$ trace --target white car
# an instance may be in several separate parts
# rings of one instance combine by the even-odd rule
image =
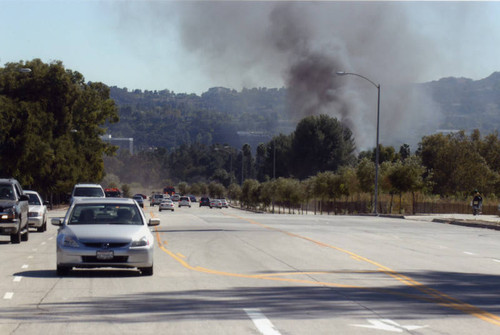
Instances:
[[[149,227],[160,225],[160,220],[156,218],[147,220],[139,205],[133,199],[117,198],[84,198],[75,200],[64,218],[52,218],[51,223],[59,227],[57,238],[57,275],[62,276],[67,275],[74,267],[81,268],[99,268],[103,267],[136,268],[145,276],[151,276],[153,272],[154,237]]]
[[[222,203],[220,199],[211,199],[210,202],[210,208],[217,208],[221,209],[222,207]]]
[[[227,200],[225,198],[221,198],[223,199],[220,199],[222,207],[225,208],[229,208]]]
[[[48,202],[46,201],[44,202],[39,194],[35,191],[29,190],[25,190],[24,192],[29,198],[28,202],[29,204],[28,223],[29,227],[33,227],[37,229],[38,232],[42,232],[46,231],[47,227],[47,206]]]
[[[91,197],[106,198],[104,190],[101,185],[97,184],[76,184],[73,189],[71,197],[70,204],[71,205],[75,199],[87,197]]]
[[[159,205],[159,211],[161,212],[163,210],[171,210],[173,213],[174,209],[174,204],[171,199],[164,199]]]
[[[178,206],[179,208],[183,206],[191,207],[191,201],[189,197],[187,196],[181,196],[179,199]]]
[[[150,199],[150,206],[160,205],[161,202],[165,199],[167,199],[167,196],[164,194],[153,194]]]

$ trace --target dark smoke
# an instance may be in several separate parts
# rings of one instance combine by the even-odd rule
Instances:
[[[339,60],[335,58],[335,53],[330,53],[313,50],[311,44],[314,40],[313,31],[303,19],[303,15],[294,4],[279,4],[272,11],[269,17],[271,22],[270,36],[277,49],[287,55],[289,64],[285,69],[284,78],[287,89],[289,101],[289,109],[292,117],[297,121],[306,116],[324,113],[331,113],[333,102],[342,105],[337,90],[340,86],[335,72],[344,67]],[[343,122],[347,121],[347,108],[335,109]],[[347,126],[354,127],[353,123]]]
[[[290,115],[296,120],[306,116],[324,113],[337,117],[352,128],[359,149],[374,147],[377,91],[370,83],[353,76],[336,76],[337,71],[355,72],[381,84],[381,142],[386,145],[415,144],[424,131],[428,133],[438,125],[439,113],[432,101],[409,85],[420,81],[419,76],[431,61],[438,62],[434,46],[421,36],[409,23],[409,10],[405,2],[253,2],[201,1],[168,3],[147,2],[152,12],[147,18],[156,32],[163,21],[175,16],[181,42],[186,51],[197,60],[198,69],[211,78],[215,86],[223,86],[236,89],[258,87],[280,87],[285,85],[288,91]]]

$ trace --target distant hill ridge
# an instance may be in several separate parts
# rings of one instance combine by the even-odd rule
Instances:
[[[443,129],[454,129],[465,130],[469,132],[475,129],[479,129],[483,135],[500,130],[500,72],[495,72],[486,78],[475,81],[471,79],[450,77],[422,84],[425,88],[432,96],[434,101],[439,104],[444,116],[443,122],[439,127]]]
[[[200,95],[172,92],[168,90],[156,91],[128,90],[124,88],[111,87],[111,96],[118,105],[120,112],[120,123],[108,126],[108,132],[115,137],[133,137],[136,149],[140,150],[158,147],[171,149],[183,144],[201,143],[209,145],[216,143],[226,144],[236,147],[249,143],[254,149],[259,143],[268,141],[275,135],[282,133],[289,134],[295,127],[286,112],[286,88],[262,88],[244,89],[239,92],[235,90],[222,87],[213,87]],[[440,107],[443,115],[443,120],[439,127],[441,129],[471,131],[478,128],[483,135],[500,130],[500,72],[495,72],[486,78],[479,80],[449,77],[426,83],[418,84],[426,90]]]

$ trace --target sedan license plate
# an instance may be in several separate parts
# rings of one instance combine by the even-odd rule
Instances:
[[[100,260],[108,260],[113,259],[114,255],[114,252],[111,250],[99,250],[101,251],[97,251],[96,256],[97,259]]]

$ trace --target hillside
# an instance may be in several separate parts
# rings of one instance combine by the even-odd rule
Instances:
[[[475,81],[465,78],[445,78],[428,83],[422,84],[425,88],[432,96],[434,101],[440,105],[443,114],[445,118],[439,128],[450,130],[462,130],[471,131],[478,128],[484,134],[500,130],[500,72],[495,72],[487,78]]]
[[[247,143],[255,147],[258,143],[269,140],[272,136],[281,132],[290,132],[292,128],[288,124],[285,111],[285,89],[279,89],[255,88],[239,92],[221,87],[211,88],[200,96],[193,94],[176,94],[169,91],[145,91],[137,90],[129,92],[125,89],[111,87],[111,96],[119,106],[120,114],[120,123],[108,126],[108,132],[115,137],[133,137],[136,149],[140,150],[155,147],[161,147],[172,148],[184,144],[199,142],[209,145],[215,143],[222,143],[237,147]]]
[[[239,147],[248,142],[254,150],[259,143],[266,142],[279,133],[289,134],[296,126],[289,119],[286,109],[286,89],[273,89],[263,88],[245,89],[240,92],[222,87],[211,88],[200,96],[193,94],[177,94],[167,90],[155,91],[128,90],[111,86],[111,96],[119,106],[120,114],[120,122],[109,126],[107,131],[115,137],[133,137],[136,151],[157,147],[174,148],[184,144],[201,143],[209,145],[219,143]],[[486,78],[476,81],[464,78],[446,78],[418,85],[426,91],[440,107],[443,115],[443,120],[439,128],[445,130],[465,130],[469,132],[474,129],[479,129],[483,135],[500,129],[500,72],[496,72]]]

